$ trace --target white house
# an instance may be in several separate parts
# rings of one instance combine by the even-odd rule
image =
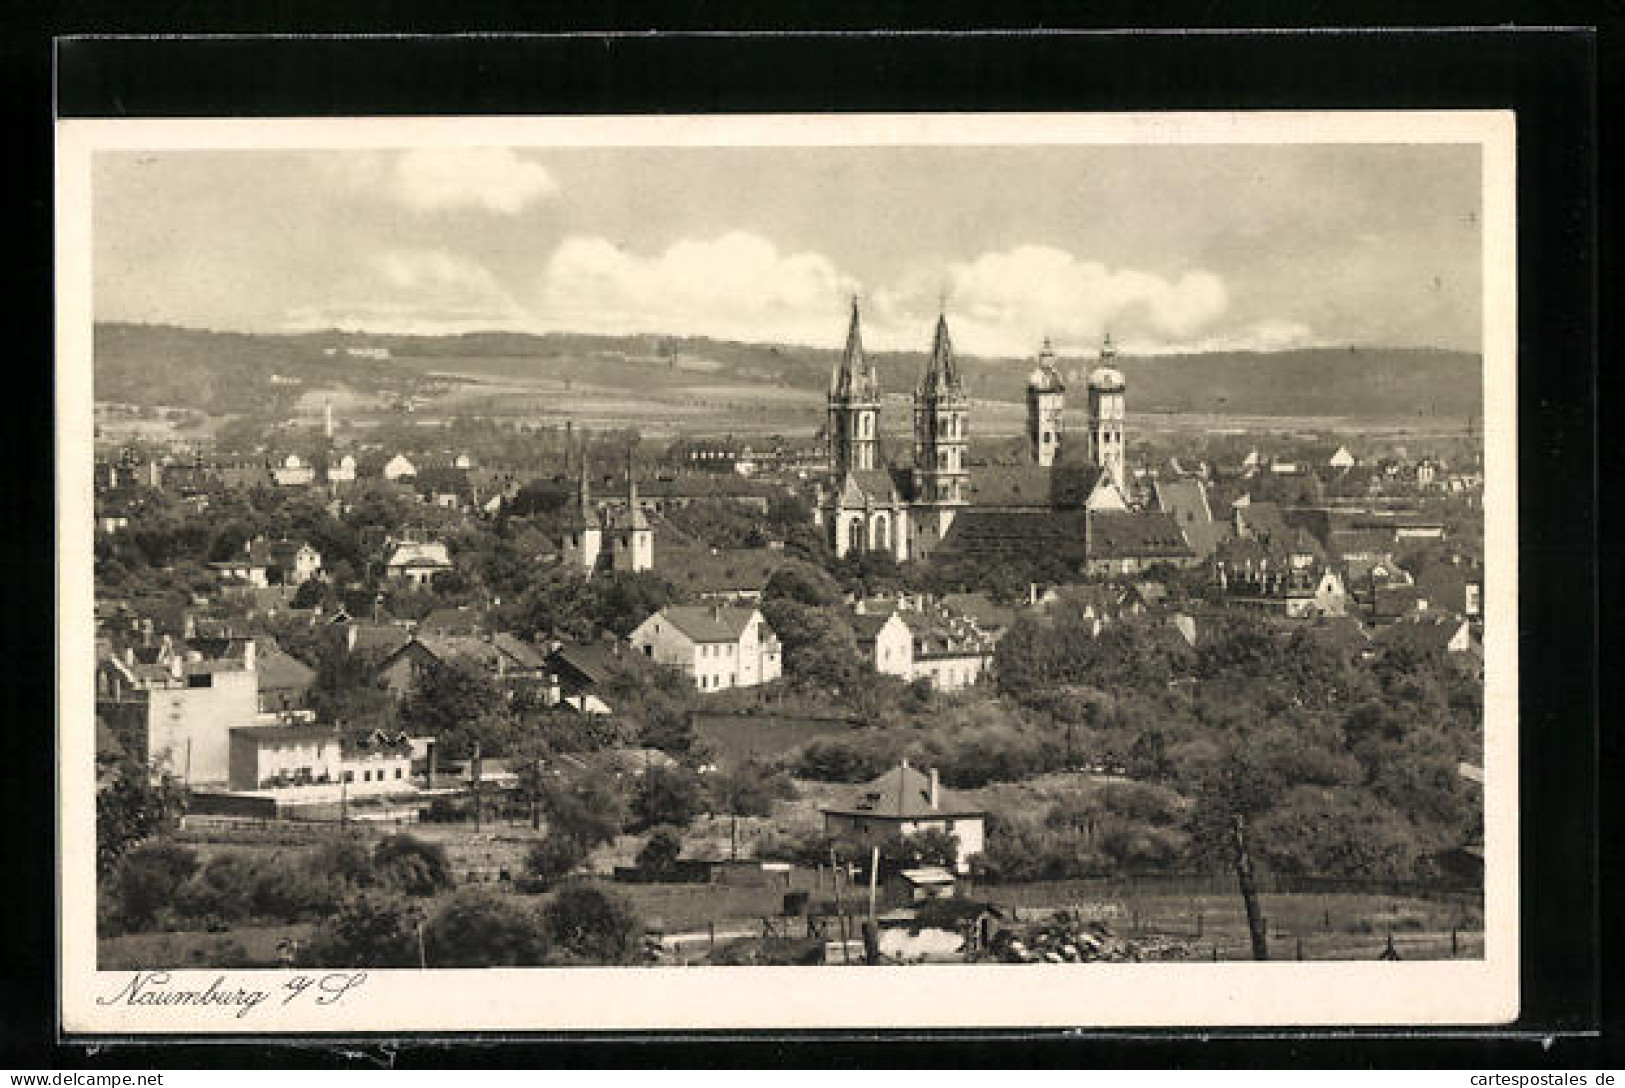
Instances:
[[[985,811],[941,787],[936,769],[928,773],[912,767],[904,760],[897,768],[858,788],[848,800],[822,809],[826,833],[855,841],[863,847],[894,842],[931,829],[943,832],[957,838],[956,872],[968,872],[970,858],[984,850]]]
[[[1344,469],[1353,468],[1357,463],[1356,459],[1346,446],[1340,446],[1331,456],[1328,461],[1329,467],[1336,469]]]
[[[278,486],[307,486],[314,482],[315,476],[314,467],[306,463],[296,453],[289,453],[281,465],[273,470],[273,476]]]
[[[386,562],[387,577],[403,580],[420,587],[430,582],[436,574],[450,571],[453,567],[445,543],[436,541],[402,541],[397,543]]]
[[[697,689],[707,692],[768,683],[782,675],[782,654],[780,642],[757,608],[718,606],[671,606],[649,617],[629,635],[629,644],[655,662],[678,669],[693,679]]]
[[[859,648],[869,659],[877,672],[910,680],[914,677],[914,640],[910,627],[895,610],[881,614],[861,613],[854,616],[853,623]]]
[[[383,467],[383,475],[386,480],[395,481],[405,478],[415,478],[417,474],[416,469],[412,462],[403,455],[397,454]]]
[[[232,791],[265,794],[284,800],[336,800],[343,796],[355,797],[415,794],[418,789],[411,775],[414,741],[403,733],[389,734],[379,731],[363,737],[346,737],[328,726],[312,724],[231,729],[229,786]]]
[[[327,471],[327,478],[330,483],[353,483],[356,478],[356,461],[353,455],[346,454],[336,462],[330,462]]]
[[[208,660],[195,653],[172,653],[166,659],[142,664],[131,651],[103,656],[97,670],[97,714],[148,763],[173,775],[188,786],[226,783],[228,775],[228,736],[233,729],[268,720],[259,712],[259,694],[254,642],[246,639],[239,658]]]

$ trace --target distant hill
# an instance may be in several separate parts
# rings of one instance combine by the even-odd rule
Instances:
[[[308,387],[341,382],[367,389],[397,386],[436,370],[509,378],[570,377],[622,389],[633,396],[653,382],[666,386],[717,384],[822,390],[838,357],[838,350],[653,335],[611,336],[490,332],[435,337],[327,332],[285,335],[210,332],[165,326],[101,324],[95,328],[97,399],[191,407],[217,412],[262,409],[298,395],[286,378]],[[1391,419],[1429,415],[1458,419],[1481,411],[1481,361],[1478,355],[1437,349],[1350,348],[1118,358],[1129,385],[1131,410],[1278,416],[1324,415]],[[966,356],[960,361],[973,397],[1018,401],[1031,360]],[[924,362],[924,353],[872,353],[884,388],[899,395],[911,390]],[[1081,377],[1096,361],[1062,358],[1058,363],[1081,399]],[[388,349],[387,360],[350,355],[346,348]]]

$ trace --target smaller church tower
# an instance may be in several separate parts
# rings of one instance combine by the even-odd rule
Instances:
[[[1126,409],[1125,404],[1126,384],[1122,373],[1113,366],[1116,353],[1108,332],[1100,354],[1100,365],[1088,375],[1088,455],[1090,463],[1107,471],[1120,492],[1126,494],[1126,454],[1125,441]]]
[[[627,457],[628,506],[615,520],[612,548],[612,565],[615,572],[638,572],[653,569],[653,534],[651,525],[639,502],[632,450],[629,445]]]
[[[587,453],[584,443],[581,452],[578,491],[578,508],[567,529],[563,550],[568,564],[590,576],[597,568],[603,545],[603,533],[601,521],[591,499]]]
[[[969,442],[969,400],[964,391],[944,314],[939,314],[932,349],[914,398],[915,433],[913,477],[915,502],[920,509],[913,522],[921,556],[947,533],[957,509],[968,502],[969,474],[966,460]],[[922,516],[934,510],[935,518]]]
[[[881,400],[878,377],[872,363],[866,357],[862,343],[858,298],[853,296],[846,346],[832,376],[828,399],[828,426],[830,469],[837,488],[847,472],[873,470],[878,464],[879,419]]]
[[[1047,337],[1039,354],[1036,367],[1029,376],[1027,387],[1027,426],[1030,457],[1037,466],[1051,468],[1059,458],[1063,436],[1063,420],[1065,396],[1065,384],[1055,364],[1055,355]]]

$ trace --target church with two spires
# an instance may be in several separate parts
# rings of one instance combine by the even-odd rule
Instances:
[[[1077,450],[1065,430],[1065,384],[1048,341],[1040,353],[1026,386],[1026,461],[1019,465],[972,464],[969,456],[972,406],[954,352],[945,314],[939,314],[928,359],[912,396],[912,457],[908,465],[885,464],[880,453],[882,392],[876,370],[863,347],[859,306],[854,298],[845,348],[832,374],[828,397],[829,485],[815,513],[836,556],[882,552],[902,563],[939,553],[996,559],[1027,555],[1059,559],[1089,574],[1133,574],[1157,563],[1185,564],[1195,558],[1176,522],[1165,514],[1143,510],[1128,475],[1126,457],[1126,386],[1108,337],[1099,366],[1088,375],[1085,427]]]

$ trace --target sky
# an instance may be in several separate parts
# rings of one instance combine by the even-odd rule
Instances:
[[[861,297],[867,346],[885,350],[926,350],[939,307],[946,311],[958,350],[983,355],[1029,356],[1047,336],[1061,352],[1092,351],[1107,332],[1129,354],[1359,345],[1481,350],[1480,150],[1474,145],[1175,146],[727,148],[425,148],[398,150],[102,150],[92,168],[95,318],[267,333],[329,329],[428,334],[492,329],[689,335],[839,348],[852,295]]]

